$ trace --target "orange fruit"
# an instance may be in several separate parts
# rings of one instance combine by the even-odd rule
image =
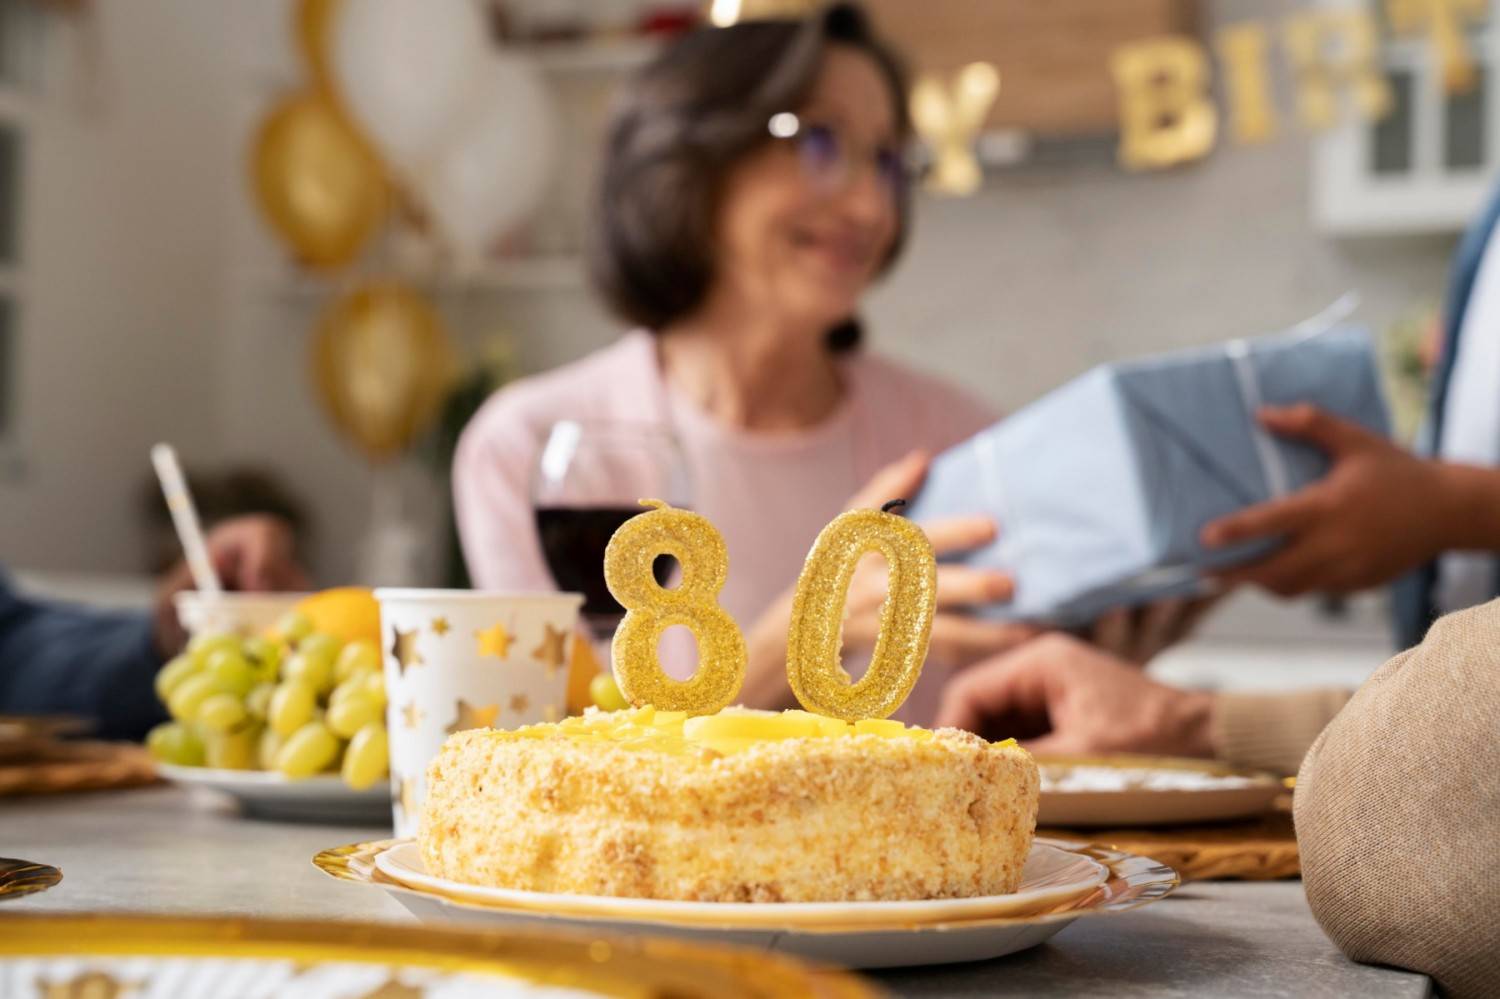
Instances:
[[[379,606],[370,589],[357,587],[343,587],[318,592],[297,603],[296,609],[312,622],[314,632],[334,636],[345,642],[366,638],[379,646],[380,638]]]

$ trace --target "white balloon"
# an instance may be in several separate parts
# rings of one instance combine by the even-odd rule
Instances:
[[[333,62],[339,90],[352,115],[380,149],[388,165],[409,173],[433,156],[436,143],[445,135],[485,64],[490,47],[483,18],[474,0],[342,0],[334,22]]]
[[[415,186],[448,243],[466,264],[475,262],[504,234],[536,209],[546,192],[555,150],[554,110],[545,82],[529,62],[518,56],[502,55],[491,58],[465,102],[462,114],[450,132],[446,145],[429,166],[414,177]]]

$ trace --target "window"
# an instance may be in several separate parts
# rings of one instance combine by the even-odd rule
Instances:
[[[1426,36],[1382,34],[1382,52],[1392,89],[1393,109],[1382,122],[1348,120],[1314,139],[1313,178],[1314,217],[1320,229],[1334,235],[1382,234],[1459,231],[1481,207],[1500,168],[1500,153],[1494,138],[1500,125],[1500,104],[1493,95],[1491,67],[1500,63],[1500,28],[1493,18],[1469,26],[1470,48],[1479,70],[1476,85],[1466,94],[1446,94]],[[1383,0],[1365,0],[1383,18]]]

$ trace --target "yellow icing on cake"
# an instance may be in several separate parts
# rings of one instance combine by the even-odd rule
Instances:
[[[837,739],[866,736],[927,742],[935,737],[932,731],[888,719],[865,719],[852,723],[801,710],[771,712],[732,706],[712,715],[691,717],[681,711],[659,711],[649,706],[612,712],[591,709],[582,716],[570,717],[555,723],[541,723],[510,731],[494,731],[493,737],[503,739],[540,739],[565,738],[588,742],[607,742],[631,748],[678,754],[705,749],[730,756],[758,744],[793,739]],[[1013,739],[996,745],[1011,745]]]

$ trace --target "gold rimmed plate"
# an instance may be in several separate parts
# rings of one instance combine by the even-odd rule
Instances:
[[[495,926],[555,926],[590,932],[651,932],[789,953],[853,967],[873,968],[982,960],[1022,950],[1044,941],[1081,916],[1126,911],[1165,896],[1179,883],[1174,870],[1146,858],[1077,842],[1039,839],[1037,855],[1064,854],[1104,872],[1090,885],[1022,906],[982,905],[969,912],[934,909],[929,919],[910,911],[926,903],[820,903],[815,918],[797,918],[796,904],[766,903],[748,906],[759,911],[754,920],[733,919],[742,903],[682,903],[509,892],[491,897],[468,885],[455,894],[436,883],[392,876],[411,863],[408,841],[391,840],[354,844],[320,853],[313,862],[332,877],[383,888],[424,921],[473,923]],[[663,906],[683,906],[683,911],[665,912]]]
[[[182,918],[126,915],[16,916],[0,913],[0,980],[19,984],[20,996],[120,998],[148,995],[207,996],[223,999],[292,995],[314,999],[412,999],[423,996],[509,996],[518,999],[599,996],[628,997],[807,997],[811,999],[865,999],[878,993],[850,974],[809,967],[795,960],[670,940],[530,931],[502,932],[399,925],[222,918]]]
[[[1102,756],[1036,756],[1043,777],[1038,824],[1049,827],[1100,828],[1177,825],[1250,818],[1265,813],[1285,789],[1282,781],[1268,773],[1234,768],[1207,760],[1122,754]]]
[[[62,873],[57,867],[18,859],[0,857],[0,901],[17,898],[43,891],[56,885],[62,880]]]

